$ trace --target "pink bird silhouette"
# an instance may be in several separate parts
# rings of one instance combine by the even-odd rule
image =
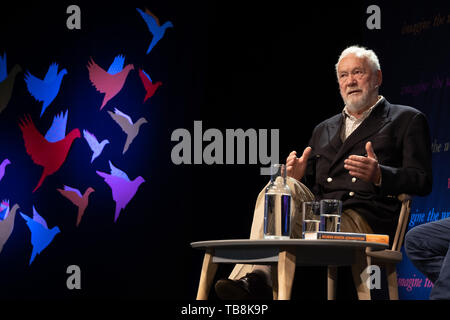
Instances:
[[[114,68],[114,72],[108,72],[103,69],[97,64],[93,61],[92,57],[87,66],[89,73],[89,78],[93,86],[100,92],[105,94],[100,110],[105,106],[107,102],[119,93],[123,86],[127,77],[129,72],[135,68],[131,63],[122,68],[119,66],[120,71],[116,73],[117,69],[117,61],[119,57],[116,57],[111,67]],[[111,68],[109,70],[113,69]]]
[[[83,195],[81,195],[81,193],[78,189],[69,187],[65,185],[64,186],[64,190],[62,189],[57,188],[58,191],[65,197],[71,201],[74,205],[78,207],[78,210],[76,226],[78,227],[82,217],[84,214],[86,207],[87,209],[90,194],[95,191],[92,187],[88,187]]]
[[[158,81],[155,83],[153,83],[151,78],[150,77],[146,72],[141,69],[139,69],[139,75],[146,91],[146,95],[143,102],[144,103],[151,97],[153,96],[158,88],[158,87],[162,85],[162,81]]]
[[[80,133],[79,129],[75,128],[61,140],[54,142],[50,142],[44,138],[44,137],[36,128],[32,120],[29,116],[25,116],[19,124],[25,144],[26,151],[31,157],[34,163],[43,167],[43,172],[39,181],[33,192],[35,192],[41,185],[46,177],[58,171],[61,166],[65,161],[71,146],[73,142],[76,138],[80,138]]]

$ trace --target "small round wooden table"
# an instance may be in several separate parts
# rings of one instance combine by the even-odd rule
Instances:
[[[352,265],[362,261],[365,257],[365,249],[380,250],[387,249],[388,245],[379,243],[351,240],[312,240],[298,239],[276,240],[259,240],[237,239],[235,240],[220,240],[193,242],[191,246],[196,249],[205,250],[197,296],[197,300],[206,300],[208,296],[219,263],[246,264],[269,264],[273,266],[273,275],[274,299],[283,300],[289,300],[296,266],[331,266]]]

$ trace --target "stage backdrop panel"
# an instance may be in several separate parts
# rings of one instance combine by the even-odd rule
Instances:
[[[383,84],[380,91],[390,102],[412,106],[426,114],[430,127],[432,143],[433,189],[432,193],[425,197],[414,197],[411,210],[411,217],[407,230],[421,224],[450,217],[450,127],[448,123],[450,119],[450,48],[447,41],[450,35],[450,10],[449,5],[442,1],[435,5],[428,2],[418,1],[412,1],[405,5],[401,3],[383,2],[379,3],[381,14],[381,29],[365,30],[365,44],[375,50],[379,56],[383,75]],[[402,249],[404,259],[398,266],[399,299],[428,299],[433,284],[413,266]]]

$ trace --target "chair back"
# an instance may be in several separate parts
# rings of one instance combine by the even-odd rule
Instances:
[[[397,226],[391,251],[400,251],[402,246],[405,234],[409,220],[410,214],[412,197],[407,194],[401,194],[397,197],[402,203]]]

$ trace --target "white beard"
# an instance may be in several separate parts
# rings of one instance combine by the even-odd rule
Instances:
[[[353,113],[357,113],[362,110],[369,108],[373,98],[376,102],[376,97],[378,97],[378,90],[375,89],[378,87],[375,83],[373,87],[369,89],[372,91],[367,92],[356,98],[350,97],[350,99],[344,99],[343,97],[344,102],[347,107],[348,110]]]
[[[369,94],[365,94],[357,99],[352,99],[349,101],[350,99],[344,100],[345,103],[347,107],[350,112],[356,113],[367,108],[370,101],[371,100]]]

